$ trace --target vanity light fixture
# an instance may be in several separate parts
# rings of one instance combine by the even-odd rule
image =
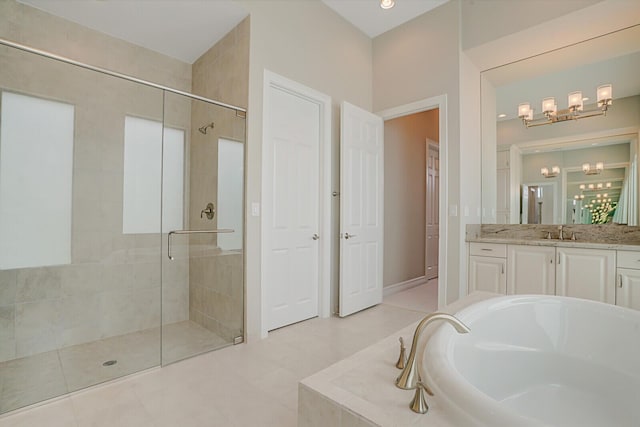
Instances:
[[[559,166],[551,166],[551,171],[546,167],[542,167],[541,170],[541,174],[546,178],[551,178],[556,177],[560,173],[560,169]]]
[[[579,188],[580,190],[584,190],[586,189],[586,185],[584,184],[580,184]]]
[[[607,182],[605,185],[606,188],[610,188],[612,187],[612,183],[611,182]]]
[[[595,189],[595,185],[593,184],[588,184],[588,189],[591,190]]]
[[[528,102],[519,104],[518,109],[518,117],[521,118],[526,127],[531,127],[545,125],[572,120],[576,120],[591,117],[606,115],[609,106],[612,105],[612,84],[601,85],[597,89],[597,106],[589,110],[584,110],[584,102],[590,98],[583,97],[581,90],[569,93],[568,98],[568,109],[558,110],[557,104],[554,97],[547,97],[542,100],[542,116],[534,119],[534,111]]]
[[[584,163],[582,166],[582,170],[585,174],[586,175],[591,175],[600,174],[604,169],[604,162],[600,161],[599,161],[594,164],[596,165],[592,165],[589,163]],[[602,188],[603,184],[599,182],[598,187],[598,188]]]
[[[395,1],[393,0],[381,0],[380,3],[380,7],[385,10],[393,8],[395,5]]]

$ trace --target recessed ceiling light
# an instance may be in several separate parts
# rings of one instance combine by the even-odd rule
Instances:
[[[394,7],[395,5],[395,1],[393,0],[381,0],[380,3],[380,7],[383,9],[390,9]]]
[[[588,101],[589,99],[589,97],[583,97],[582,99],[583,103],[584,101]]]
[[[502,113],[503,114],[499,114],[498,117],[499,118],[503,118],[507,116],[506,114]]]

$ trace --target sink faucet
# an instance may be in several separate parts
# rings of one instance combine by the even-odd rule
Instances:
[[[416,389],[418,381],[420,381],[419,374],[417,368],[416,360],[417,344],[420,336],[428,324],[438,320],[443,320],[452,325],[458,333],[468,333],[470,329],[455,317],[449,314],[436,312],[428,315],[420,321],[414,333],[412,344],[409,356],[405,366],[402,372],[396,381],[397,387],[407,390]],[[431,397],[434,393],[424,384],[420,384]]]
[[[558,239],[560,240],[564,240],[563,229],[563,225],[561,225],[558,227],[559,233]]]

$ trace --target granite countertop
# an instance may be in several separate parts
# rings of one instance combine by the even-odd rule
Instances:
[[[560,247],[576,248],[599,249],[623,250],[630,251],[640,251],[640,245],[605,243],[590,242],[575,240],[541,239],[529,239],[507,238],[481,237],[477,237],[475,238],[468,238],[466,242],[504,244],[537,246]]]
[[[398,337],[403,336],[406,342],[410,342],[418,322],[407,327],[369,347],[301,381],[299,385],[300,393],[313,392],[318,394],[337,408],[344,409],[366,421],[357,425],[370,425],[386,427],[411,426],[446,427],[455,427],[436,397],[427,397],[427,402],[430,408],[427,414],[422,415],[412,412],[409,407],[414,394],[414,390],[401,390],[395,386],[395,380],[400,372],[395,366],[399,351]],[[475,292],[437,311],[453,314],[474,303],[502,295],[485,292]],[[435,324],[426,328],[421,338],[420,355],[427,340],[440,325]],[[317,405],[301,410],[318,411]]]

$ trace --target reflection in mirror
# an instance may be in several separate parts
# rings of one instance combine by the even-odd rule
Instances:
[[[637,158],[640,120],[640,26],[635,26],[611,34],[483,72],[482,83],[483,143],[482,223],[539,224],[590,224],[613,223],[638,225],[638,187]],[[607,84],[612,84],[613,100],[604,114],[588,116],[583,112],[596,111],[601,107],[596,89]],[[568,95],[581,90],[583,111],[571,116]],[[545,120],[543,101],[553,97],[555,104],[546,110],[574,118],[566,120]],[[519,116],[519,104],[529,103],[535,123],[542,125],[533,127]]]

